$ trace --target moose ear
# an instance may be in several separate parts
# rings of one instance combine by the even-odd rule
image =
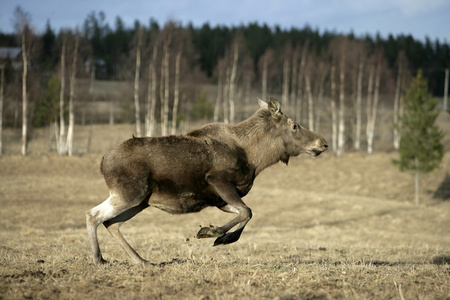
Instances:
[[[258,104],[260,108],[263,108],[268,109],[268,104],[259,98],[257,98],[258,100]]]
[[[268,108],[272,115],[272,116],[279,115],[277,114],[281,113],[281,106],[279,102],[273,97],[270,97],[268,101]]]

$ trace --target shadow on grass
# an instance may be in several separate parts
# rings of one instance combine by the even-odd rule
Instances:
[[[446,175],[443,181],[438,188],[434,193],[433,198],[436,199],[446,201],[450,200],[450,174],[448,173],[446,173]]]

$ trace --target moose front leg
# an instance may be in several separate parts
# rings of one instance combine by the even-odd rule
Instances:
[[[238,216],[226,224],[220,227],[214,226],[205,227],[201,228],[197,235],[197,238],[219,237],[214,241],[214,246],[232,243],[238,240],[243,230],[250,219],[251,219],[252,215],[251,209],[247,206],[245,204],[239,196],[234,185],[216,176],[208,176],[207,180],[215,189],[217,193],[227,204],[226,206],[220,208],[221,210],[238,214]],[[234,232],[227,233],[230,229],[239,224],[238,228]]]
[[[226,232],[220,227],[212,225],[208,226],[210,227],[202,227],[198,233],[197,234],[197,238],[205,238],[218,237],[223,236]],[[231,205],[228,204],[226,205],[218,208],[221,210],[225,212],[237,214],[239,213],[239,211]]]

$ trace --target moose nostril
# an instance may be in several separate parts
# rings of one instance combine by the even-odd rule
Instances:
[[[323,147],[328,148],[328,145],[326,144],[323,145],[325,146]]]

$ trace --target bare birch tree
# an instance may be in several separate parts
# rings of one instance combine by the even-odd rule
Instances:
[[[402,108],[402,96],[404,72],[406,61],[405,53],[403,51],[399,53],[398,62],[398,70],[396,84],[394,99],[394,110],[393,121],[395,126],[393,128],[393,143],[395,150],[399,150],[400,140],[401,137],[398,130],[399,121],[399,117],[402,113],[401,114]]]
[[[357,151],[358,150],[360,149],[361,141],[361,137],[362,115],[362,93],[363,81],[364,65],[364,61],[362,56],[361,54],[359,61],[358,68],[357,81],[356,104],[356,113],[355,136],[354,147]]]
[[[325,85],[327,77],[328,72],[327,71],[328,68],[324,62],[320,62],[319,65],[320,78],[318,87],[316,88],[318,89],[317,96],[316,107],[322,107],[323,100],[325,89]],[[322,114],[320,111],[316,112],[315,123],[314,128],[316,132],[320,132],[321,118]]]
[[[165,132],[163,124],[164,118],[164,91],[165,71],[165,66],[163,62],[164,61],[165,53],[165,48],[166,46],[164,42],[163,48],[162,59],[161,63],[160,78],[159,90],[160,106],[160,131],[162,136]]]
[[[67,137],[67,152],[69,156],[73,156],[73,146],[74,124],[74,119],[75,121],[74,112],[75,86],[76,82],[76,76],[77,62],[79,42],[79,35],[77,31],[75,38],[75,43],[74,47],[73,56],[70,85],[69,104],[69,123]]]
[[[224,123],[228,124],[229,122],[229,105],[228,107],[229,101],[227,101],[227,100],[229,96],[230,80],[230,74],[231,72],[230,67],[227,63],[226,65],[225,82],[225,83],[223,86],[223,109]]]
[[[443,109],[444,111],[448,111],[448,99],[449,81],[449,68],[446,68],[445,70],[445,74],[444,91]]]
[[[310,76],[309,72],[305,74],[305,85],[308,101],[308,122],[309,130],[314,131],[314,120],[313,101],[313,96],[311,87]]]
[[[262,98],[265,102],[267,99],[267,86],[268,68],[268,55],[266,51],[266,54],[264,54],[262,62],[263,62],[262,71]]]
[[[367,145],[368,143],[370,132],[370,119],[372,115],[372,111],[373,91],[373,84],[375,73],[375,68],[373,64],[372,62],[369,69],[369,74],[367,91],[366,110],[366,135]],[[369,146],[368,144],[368,148],[369,150]]]
[[[268,98],[268,83],[270,75],[270,71],[272,67],[272,63],[274,54],[272,49],[268,48],[265,52],[261,57],[259,63],[259,67],[262,73],[261,76],[261,95],[262,99],[266,101]]]
[[[0,156],[2,155],[3,151],[2,138],[3,140],[3,125],[2,127],[3,121],[3,108],[4,96],[5,76],[5,67],[4,65],[0,65],[0,111]]]
[[[224,60],[220,59],[217,65],[218,75],[218,84],[217,93],[214,111],[214,119],[213,117],[214,122],[218,122],[219,121],[219,117],[220,105],[222,100],[223,88],[223,61]]]
[[[338,143],[336,152],[337,156],[341,156],[344,152],[345,138],[345,67],[346,63],[345,44],[341,53],[341,59],[339,71],[340,71],[340,79],[339,84],[340,82],[339,95],[339,110],[338,115],[339,115],[338,138]]]
[[[297,46],[293,52],[292,56],[292,60],[291,69],[292,69],[291,74],[291,91],[290,100],[291,106],[294,106],[297,102],[297,84],[299,79],[298,78],[298,57],[299,47]]]
[[[139,26],[137,34],[136,60],[135,70],[134,93],[135,114],[136,124],[136,133],[139,138],[141,135],[141,126],[140,113],[139,90],[140,73],[141,61],[141,51],[143,31],[141,27]]]
[[[243,64],[244,88],[244,118],[248,118],[251,114],[250,109],[250,98],[251,86],[253,75],[253,60],[249,57],[248,57],[244,60]]]
[[[297,122],[301,123],[302,121],[303,98],[303,89],[304,87],[303,82],[303,78],[304,76],[306,63],[307,59],[309,42],[307,41],[304,45],[302,51],[299,69],[298,74],[298,79],[296,105],[295,103],[296,109],[296,118]]]
[[[235,114],[235,107],[236,87],[237,83],[236,81],[237,67],[239,56],[239,46],[237,41],[235,41],[234,45],[233,58],[231,71],[229,85],[229,90],[228,97],[229,101],[230,119],[229,119],[231,124],[234,124]]]
[[[28,121],[28,112],[27,105],[28,107],[27,85],[28,63],[27,40],[28,30],[29,32],[28,17],[21,10],[19,6],[16,11],[19,15],[19,9],[22,14],[22,20],[18,20],[18,26],[21,30],[22,54],[23,70],[22,75],[22,143],[21,152],[24,157],[27,151],[27,137],[28,131],[27,127]]]
[[[66,152],[65,141],[66,143],[65,136],[65,127],[64,110],[65,78],[65,61],[67,37],[66,33],[62,32],[62,47],[61,51],[60,72],[60,90],[59,113],[59,135],[56,140],[57,140],[57,148],[59,155],[64,155]]]
[[[320,69],[321,65],[318,61],[317,57],[313,54],[309,56],[308,62],[303,67],[302,73],[304,78],[305,93],[307,98],[308,110],[308,128],[313,131],[316,130],[315,126],[315,122],[316,114],[314,109],[315,105],[314,101],[317,100],[318,95],[320,87],[319,86],[323,80],[317,80],[318,74],[321,74]]]
[[[282,94],[282,102],[281,104],[287,111],[289,107],[289,91],[290,73],[290,69],[289,64],[290,66],[290,61],[289,57],[287,53],[286,52],[284,56],[283,71]]]
[[[337,118],[336,97],[336,80],[335,76],[336,72],[336,67],[334,62],[332,62],[331,71],[330,70],[331,96],[331,111],[332,133],[332,148],[334,153],[336,153],[337,149],[337,127],[338,129],[337,122]]]
[[[149,79],[147,99],[147,103],[146,126],[146,136],[153,136],[155,129],[155,119],[156,97],[156,90],[157,86],[156,79],[157,81],[156,74],[156,68],[155,64],[156,64],[158,48],[156,44],[154,44],[152,58],[149,65]]]
[[[163,61],[164,77],[164,88],[163,105],[161,109],[162,109],[163,113],[162,128],[161,133],[163,136],[167,135],[168,126],[169,108],[169,74],[170,76],[169,69],[169,59],[170,55],[169,44],[169,40],[167,40],[164,45],[164,57]]]
[[[176,57],[175,70],[174,94],[174,100],[172,112],[172,127],[171,134],[175,136],[176,130],[179,100],[179,91],[180,71],[180,67],[182,54],[182,50],[183,46],[181,45],[178,52]]]
[[[373,154],[373,143],[375,127],[376,122],[377,110],[379,99],[379,94],[381,74],[381,63],[379,55],[378,60],[376,67],[375,84],[375,88],[373,94],[373,101],[371,96],[369,99],[369,91],[371,94],[371,87],[372,83],[371,80],[373,77],[374,67],[371,67],[371,73],[369,79],[369,84],[367,110],[367,126],[366,130],[367,140],[367,148],[368,154]]]

